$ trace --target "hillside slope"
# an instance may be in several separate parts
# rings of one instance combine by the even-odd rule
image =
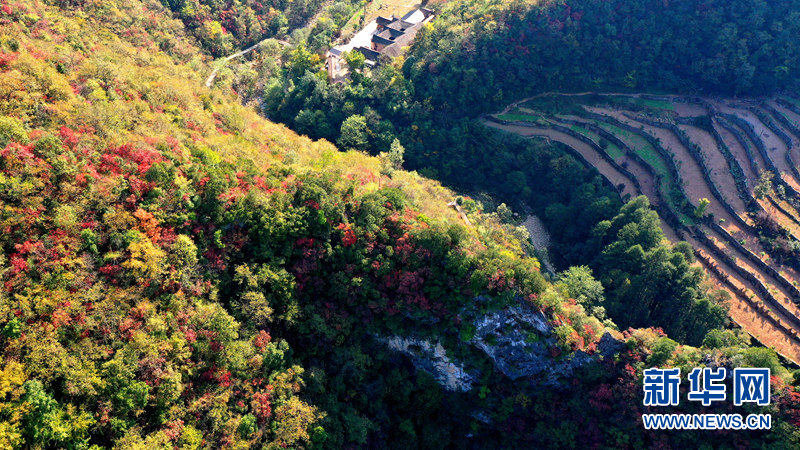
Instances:
[[[239,105],[237,98],[202,86],[207,60],[180,24],[156,1],[43,3],[25,0],[0,5],[0,282],[0,446],[38,448],[164,448],[330,447],[568,446],[692,445],[697,434],[666,436],[640,429],[640,381],[643,368],[668,363],[688,368],[709,362],[724,367],[767,366],[773,368],[773,405],[752,410],[774,413],[773,432],[720,433],[718,442],[730,445],[797,444],[798,399],[791,376],[770,350],[749,347],[748,338],[730,330],[711,330],[702,348],[679,345],[657,329],[617,330],[591,302],[602,303],[602,287],[581,267],[555,284],[544,279],[521,231],[462,197],[471,226],[446,204],[457,196],[437,183],[357,152],[340,153],[326,141],[311,142]],[[642,259],[688,275],[680,283],[697,283],[684,249],[667,249],[645,198],[621,207],[596,241],[611,257],[628,249],[614,239],[647,240]],[[692,292],[684,298],[690,309],[697,298]]]
[[[445,317],[467,299],[470,286],[499,301],[543,289],[536,260],[524,258],[520,242],[495,219],[473,216],[470,230],[447,204],[454,194],[412,173],[391,171],[377,159],[352,152],[339,154],[331,144],[309,141],[237,105],[236,99],[203,88],[199,72],[207,67],[181,26],[156,3],[89,3],[70,11],[23,2],[2,8],[2,228],[3,291],[0,300],[4,384],[2,445],[162,445],[171,440],[182,446],[259,445],[305,445],[326,440],[320,421],[328,413],[300,398],[303,369],[285,341],[315,340],[329,350],[368,330],[397,331],[415,317]],[[405,369],[398,380],[414,374]],[[348,439],[334,434],[328,441]],[[325,373],[317,362],[315,374]]]

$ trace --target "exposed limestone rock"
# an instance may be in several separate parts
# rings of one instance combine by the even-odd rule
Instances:
[[[498,371],[513,380],[531,376],[540,386],[563,387],[565,378],[572,376],[574,370],[586,364],[597,360],[599,356],[609,357],[623,348],[625,343],[618,340],[607,331],[598,342],[598,352],[592,355],[579,351],[556,357],[550,352],[558,344],[551,325],[543,313],[536,307],[520,299],[516,305],[481,314],[474,311],[462,311],[462,317],[475,327],[474,335],[465,345],[470,345],[487,356]],[[393,349],[408,356],[416,368],[431,373],[446,390],[469,391],[482,374],[470,361],[461,362],[452,361],[441,344],[411,337],[394,336],[387,338],[377,338]],[[487,299],[477,297],[475,302],[480,303]]]
[[[591,356],[583,352],[575,352],[571,357],[555,358],[551,355],[550,348],[556,345],[556,340],[552,333],[552,328],[543,313],[528,303],[521,301],[516,305],[478,317],[474,322],[476,331],[471,343],[484,352],[491,359],[498,370],[513,380],[524,377],[535,376],[541,379],[541,383],[554,386],[560,383],[559,379],[570,375],[574,369],[592,360]]]
[[[610,357],[621,350],[625,347],[625,342],[617,339],[611,335],[612,334],[606,331],[598,342],[598,352],[604,357]]]
[[[412,338],[406,338],[398,336],[380,339],[392,349],[405,354],[409,357],[416,368],[431,373],[445,389],[453,391],[469,391],[476,379],[460,365],[449,359],[443,346],[439,343],[432,344],[428,341]]]

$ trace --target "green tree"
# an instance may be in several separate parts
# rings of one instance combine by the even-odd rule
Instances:
[[[0,148],[5,147],[9,142],[13,141],[25,144],[28,142],[28,135],[23,122],[16,118],[6,116],[4,117],[0,117]]]
[[[716,329],[709,331],[703,341],[703,346],[716,349],[740,345],[742,345],[742,341],[733,330],[725,330]]]
[[[359,71],[363,68],[365,64],[366,58],[360,51],[352,50],[344,53],[343,56],[348,66],[351,71]]]
[[[563,286],[566,290],[568,295],[573,298],[588,309],[595,306],[601,306],[604,302],[604,288],[601,282],[597,281],[593,276],[591,268],[587,266],[573,266],[561,273],[559,279],[559,284]]]
[[[394,169],[398,170],[402,169],[404,161],[405,148],[401,144],[399,140],[396,137],[392,142],[388,154],[388,158],[391,164]]]
[[[668,338],[665,337],[660,339],[653,345],[651,354],[648,359],[648,364],[655,366],[659,366],[665,364],[672,356],[678,346],[678,343]]]
[[[698,218],[700,218],[704,217],[709,206],[711,202],[708,198],[701,198],[700,200],[699,198],[699,203],[694,212],[694,216]]]
[[[754,193],[755,197],[759,199],[763,199],[771,193],[773,189],[773,174],[767,171],[761,171],[758,182],[754,188]]]
[[[305,46],[301,44],[291,51],[289,60],[287,66],[295,79],[304,75],[307,70],[311,69],[312,65],[312,54],[307,50]]]
[[[395,170],[400,170],[404,161],[403,157],[405,152],[404,147],[400,144],[399,140],[395,138],[392,143],[389,152],[381,152],[379,155],[382,165],[382,172],[390,176]]]
[[[338,142],[339,146],[345,149],[358,149],[362,150],[367,148],[368,140],[368,130],[366,120],[364,116],[356,114],[349,117],[341,124],[340,135]]]

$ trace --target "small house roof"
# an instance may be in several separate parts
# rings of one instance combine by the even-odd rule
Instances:
[[[374,35],[373,34],[372,41],[374,43],[388,46],[389,45],[393,44],[395,42],[393,39],[384,37],[378,34]]]
[[[376,22],[378,25],[382,25],[385,26],[392,22],[393,20],[393,18],[388,18],[383,16],[379,16],[376,18]]]
[[[416,24],[415,23],[402,20],[398,19],[387,25],[386,26],[387,28],[399,31],[403,31],[414,26]]]
[[[396,43],[391,45],[384,48],[381,54],[385,55],[391,58],[395,58],[403,54],[403,47],[408,45],[403,45]]]
[[[387,28],[378,33],[374,34],[377,36],[380,36],[384,38],[391,39],[401,36],[406,33],[407,30],[403,29],[404,30],[395,29],[387,27]]]
[[[365,47],[358,47],[354,49],[358,51],[361,53],[365,56],[367,60],[377,61],[380,55],[380,53]]]

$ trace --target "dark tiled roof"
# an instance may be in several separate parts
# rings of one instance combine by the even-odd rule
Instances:
[[[393,27],[394,23],[379,33],[381,36],[389,38],[390,37],[396,37],[404,34],[407,30],[411,28],[411,25],[407,28],[403,27],[402,29]]]
[[[402,48],[411,45],[417,33],[422,26],[422,22],[407,30],[404,34],[394,39],[392,45],[389,45],[383,49],[381,53],[394,58],[402,54]]]
[[[402,20],[396,20],[391,23],[387,25],[387,28],[399,31],[407,29],[412,27],[415,24]]]
[[[372,36],[372,42],[383,45],[387,46],[392,44],[396,41],[389,39],[377,34]]]
[[[434,11],[424,8],[417,10],[413,10],[407,13],[402,19],[394,16],[390,18],[380,16],[376,18],[376,23],[384,29],[374,34],[371,39],[373,43],[384,46],[381,52],[377,52],[371,49],[364,47],[359,47],[355,49],[365,55],[366,59],[372,61],[378,61],[380,55],[383,54],[392,57],[399,56],[402,52],[402,48],[410,45],[419,29],[421,28],[423,22],[414,23],[404,20],[419,12],[427,19]]]
[[[380,55],[380,53],[365,47],[358,47],[354,49],[356,50],[363,54],[368,60],[377,61]]]

